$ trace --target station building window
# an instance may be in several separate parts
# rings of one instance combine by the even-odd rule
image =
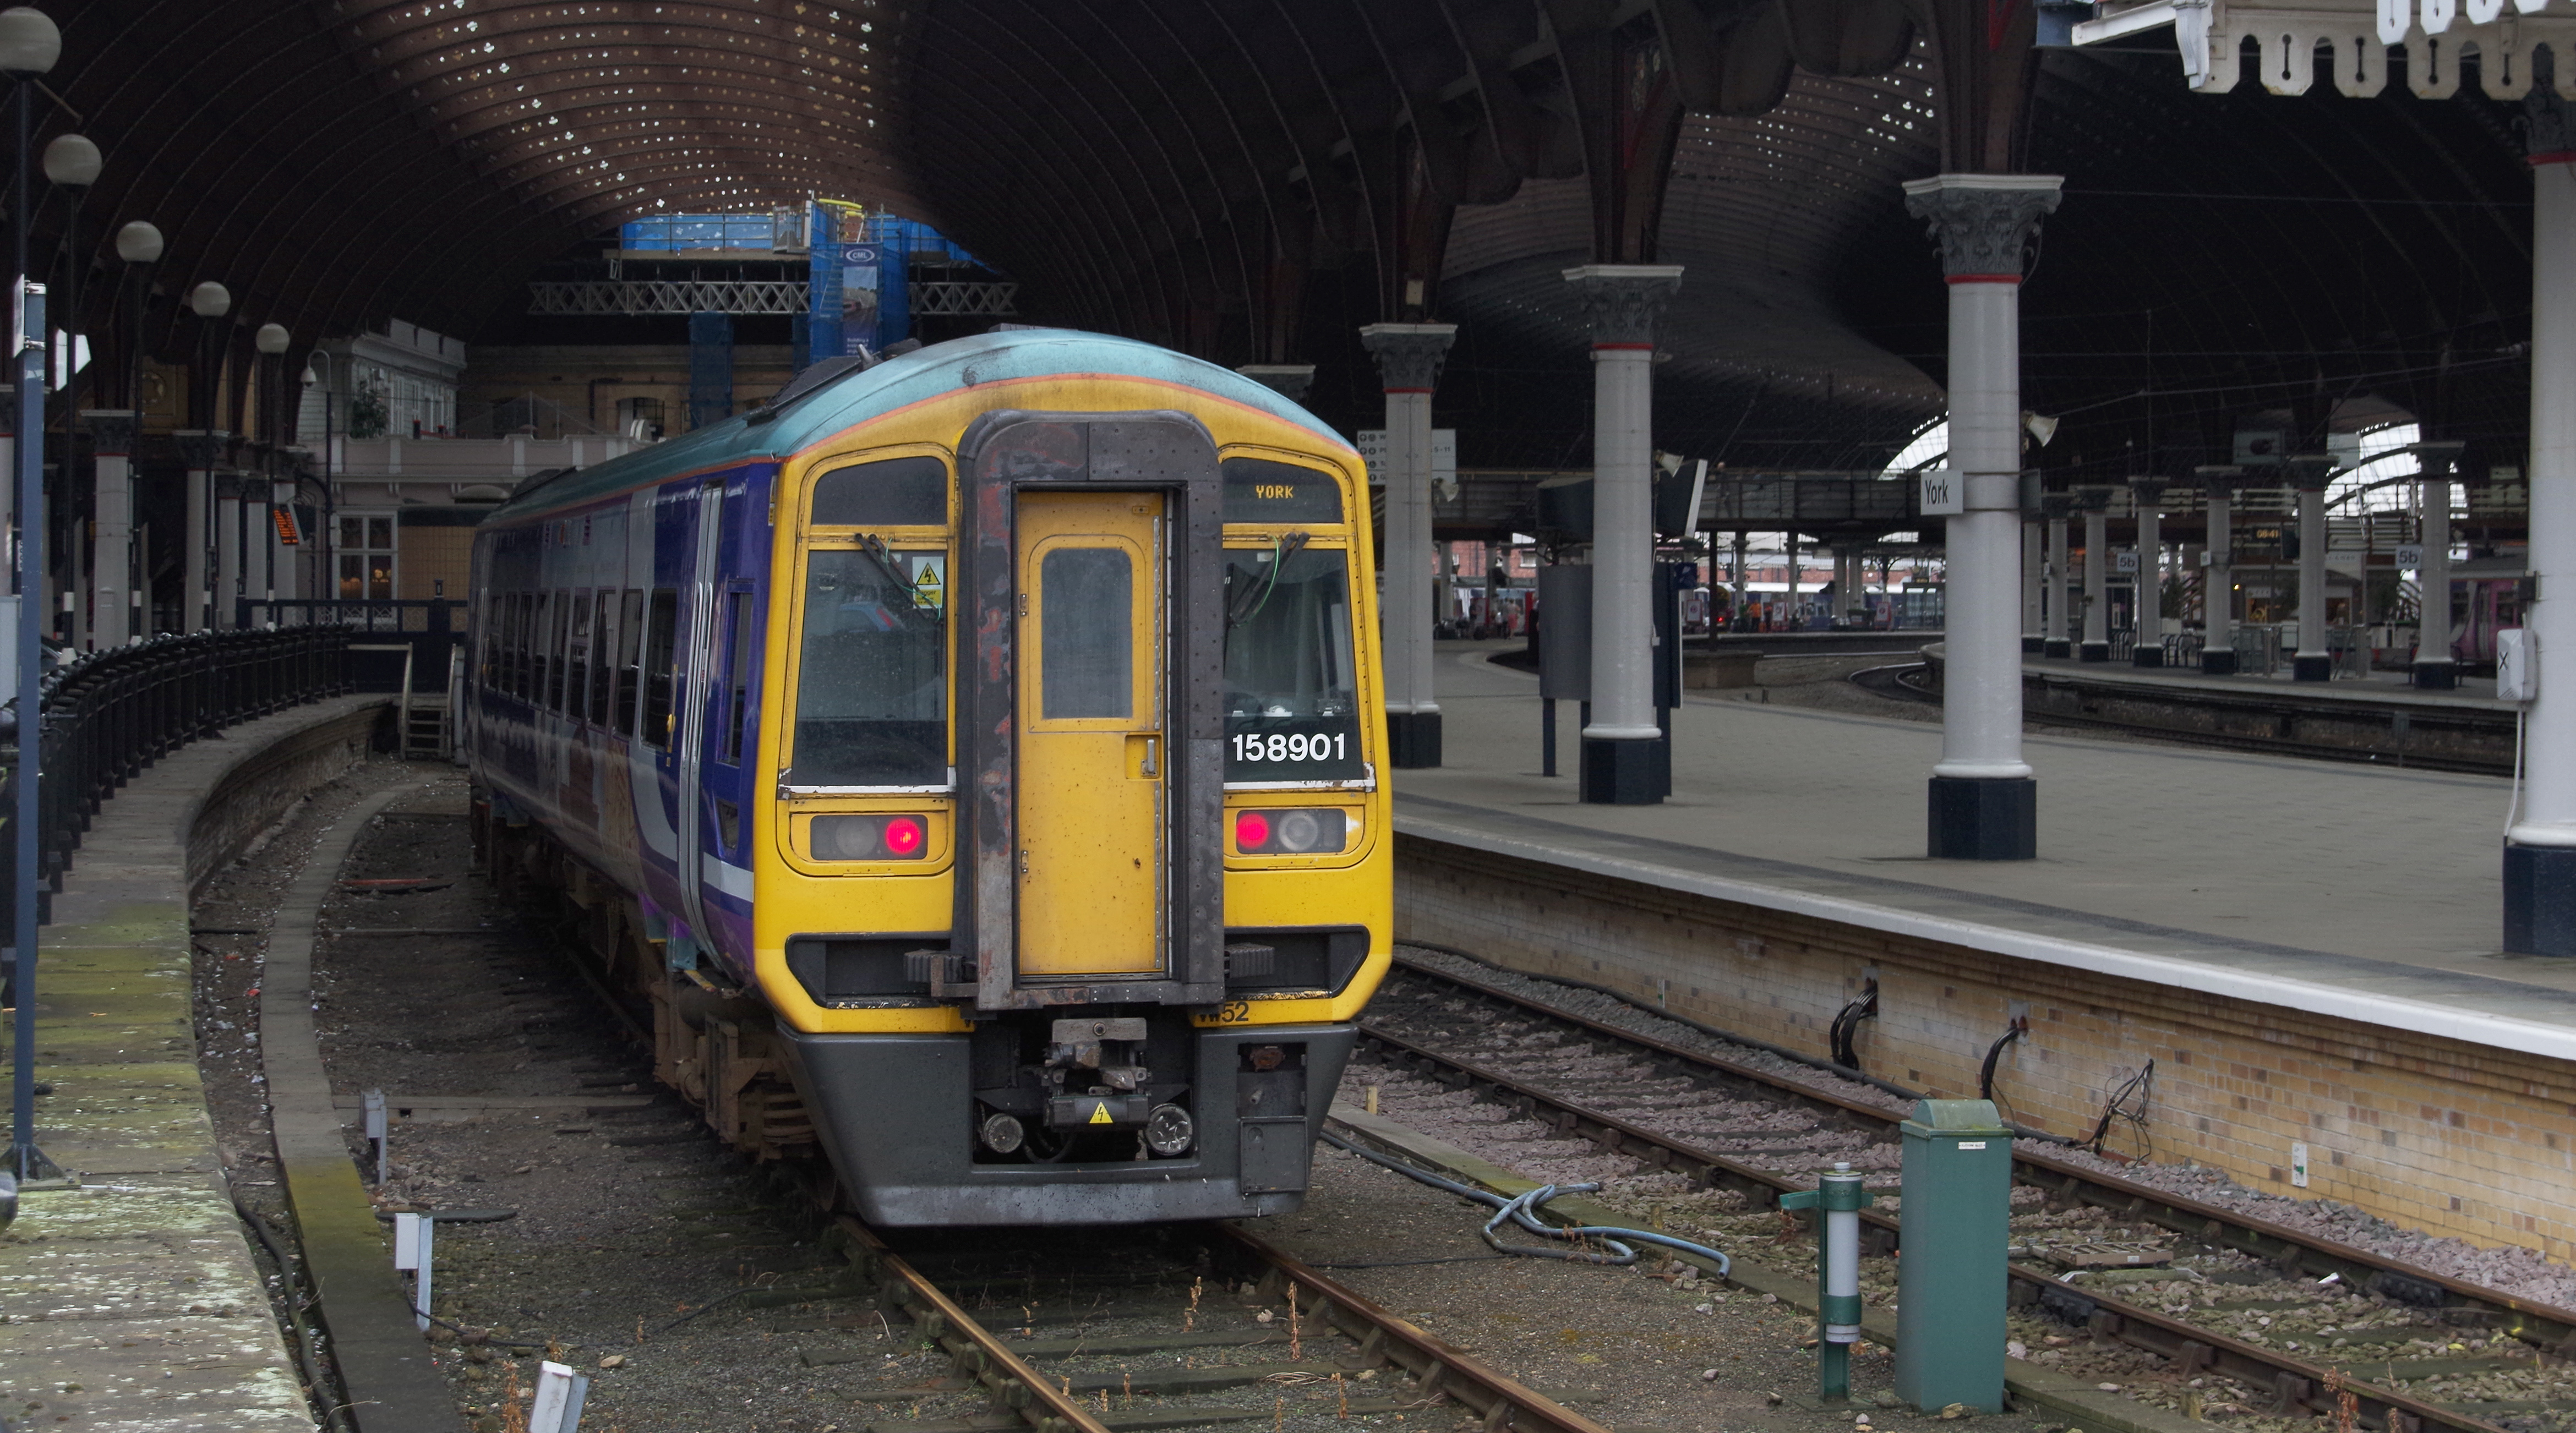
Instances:
[[[338,516],[337,542],[338,596],[345,600],[387,600],[396,597],[397,552],[395,516],[390,513],[376,514],[348,513]]]

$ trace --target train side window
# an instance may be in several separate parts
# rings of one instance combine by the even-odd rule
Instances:
[[[570,663],[569,630],[572,624],[573,593],[558,590],[549,594],[549,610],[547,628],[548,680],[545,704],[549,709],[559,712],[567,711],[566,692]]]
[[[586,715],[591,646],[593,634],[593,601],[589,592],[570,592],[566,621],[565,666],[566,676],[563,712],[579,721]]]
[[[919,455],[865,462],[835,469],[815,479],[810,518],[814,525],[875,527],[908,525],[939,526],[947,522],[948,471],[943,459]]]
[[[529,682],[528,701],[539,707],[546,707],[549,679],[549,636],[551,617],[551,594],[543,591],[530,593],[529,648]]]
[[[666,750],[670,745],[674,698],[676,635],[678,592],[671,588],[655,588],[651,593],[645,664],[644,710],[642,736],[648,745]]]
[[[926,579],[938,573],[944,556],[904,550],[881,556],[849,548],[811,551],[805,572],[791,770],[781,778],[802,786],[941,786],[947,782],[947,614],[944,589]]]
[[[510,661],[509,688],[511,695],[526,700],[531,692],[531,642],[533,594],[525,592],[512,594],[510,624]]]
[[[613,589],[600,589],[594,596],[594,615],[590,653],[591,673],[588,691],[589,721],[602,727],[610,726],[611,698],[615,677],[617,594]]]
[[[741,764],[748,713],[751,663],[751,618],[754,595],[743,590],[727,593],[726,642],[727,662],[725,735],[719,760],[728,766]]]
[[[614,720],[615,730],[632,733],[636,721],[641,677],[640,659],[644,625],[645,594],[639,590],[625,590],[622,595],[623,610],[620,622]]]

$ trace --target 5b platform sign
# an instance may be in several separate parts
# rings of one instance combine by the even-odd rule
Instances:
[[[1954,469],[1944,466],[1919,473],[1919,513],[1924,516],[1964,515],[1964,485]]]

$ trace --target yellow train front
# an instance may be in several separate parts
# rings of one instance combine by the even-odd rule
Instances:
[[[744,1148],[775,1155],[811,1129],[857,1213],[883,1225],[1131,1222],[1283,1213],[1301,1202],[1312,1144],[1391,946],[1391,880],[1366,491],[1354,451],[1304,411],[1234,373],[1140,343],[1043,329],[969,339],[792,387],[762,410],[521,493],[477,534],[476,660],[464,736],[497,864],[590,896],[581,929],[658,1023],[657,1067]]]

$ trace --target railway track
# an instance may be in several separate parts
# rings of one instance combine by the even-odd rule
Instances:
[[[2370,1314],[2365,1346],[2322,1359],[2270,1346],[2272,1333],[2240,1338],[2186,1301],[2157,1306],[2098,1287],[2071,1287],[2065,1270],[2040,1263],[2040,1240],[2022,1242],[2010,1275],[2014,1301],[2102,1341],[2157,1355],[2176,1378],[2220,1378],[2263,1391],[2275,1415],[2333,1414],[2339,1392],[2353,1395],[2364,1423],[2396,1433],[2492,1433],[2499,1425],[2437,1394],[2459,1379],[2517,1360],[2539,1372],[2576,1330],[2576,1313],[2473,1284],[2030,1149],[2026,1140],[2016,1147],[2016,1181],[2041,1192],[2060,1219],[2088,1211],[2166,1244],[2159,1262],[2228,1255],[2320,1292],[2316,1301]],[[1872,1147],[1890,1155],[1899,1112],[1787,1080],[1770,1071],[1570,1012],[1477,977],[1403,958],[1363,1025],[1363,1053],[1506,1105],[1648,1168],[1678,1173],[1701,1188],[1733,1190],[1758,1210],[1813,1182],[1813,1170],[1832,1158],[1892,1171],[1893,1158],[1867,1159]],[[1901,1240],[1899,1219],[1873,1209],[1863,1213],[1871,1253],[1891,1253]],[[2576,1408],[2576,1388],[2497,1413],[2543,1414]],[[2491,1355],[2461,1343],[2464,1328],[2521,1352]],[[2445,1352],[2417,1357],[2428,1334]]]
[[[2511,776],[2511,763],[2448,755],[2383,750],[2245,733],[2197,732],[2085,713],[2026,709],[2024,718],[2031,726],[2112,732],[2195,748],[2252,752],[2412,770],[2500,776]],[[1939,697],[1904,680],[1907,674],[1925,670],[1919,661],[1860,669],[1846,679],[1865,690],[1882,697],[1938,706]],[[2280,713],[2286,718],[2297,714],[2285,706]]]
[[[1116,1264],[1057,1281],[1061,1252],[1022,1269],[1012,1255],[1033,1241],[1005,1239],[1004,1247],[903,1254],[876,1232],[844,1216],[856,1268],[878,1289],[879,1309],[906,1317],[920,1337],[944,1350],[956,1371],[953,1382],[983,1389],[999,1412],[961,1421],[981,1430],[1026,1427],[1038,1433],[1101,1433],[1346,1417],[1451,1406],[1471,1414],[1484,1429],[1547,1433],[1609,1433],[1602,1425],[1517,1382],[1236,1226],[1190,1226],[1150,1255],[1119,1245]],[[871,1423],[881,1433],[960,1433],[958,1419]],[[1229,1402],[1173,1406],[1152,1396],[1235,1391]],[[994,1254],[1014,1262],[1000,1280],[996,1309]],[[1014,1274],[1029,1293],[1013,1295]]]

